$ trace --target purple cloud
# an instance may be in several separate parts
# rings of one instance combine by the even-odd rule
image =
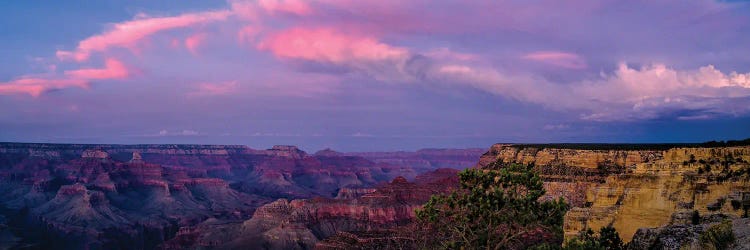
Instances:
[[[463,117],[463,109],[445,115],[481,120],[488,115],[507,116],[514,109],[531,109],[556,119],[537,121],[551,126],[532,126],[544,131],[573,131],[578,123],[633,122],[667,119],[678,121],[701,121],[750,115],[750,69],[745,54],[750,54],[750,17],[746,3],[705,0],[691,1],[637,1],[633,2],[586,0],[573,4],[556,1],[424,1],[268,0],[254,1],[230,0],[223,7],[179,13],[149,11],[107,24],[101,30],[75,38],[74,44],[50,44],[50,54],[33,60],[30,71],[41,69],[44,73],[20,73],[0,80],[0,101],[20,114],[29,109],[48,110],[75,105],[77,113],[87,114],[85,103],[112,108],[112,93],[122,94],[117,101],[150,100],[132,111],[117,110],[123,115],[148,114],[154,106],[178,110],[170,120],[189,123],[195,114],[211,121],[217,113],[193,114],[194,110],[234,106],[227,117],[250,117],[269,107],[283,110],[250,118],[242,125],[248,126],[268,120],[301,124],[298,120],[277,117],[286,112],[325,124],[347,123],[349,128],[338,131],[344,137],[363,131],[380,136],[390,132],[361,127],[359,113],[383,112],[383,118],[373,123],[399,132],[402,112],[387,103],[416,102],[410,97],[430,100],[411,112],[439,120],[440,113],[430,108],[471,105],[492,110]],[[326,126],[319,125],[320,131],[271,131],[279,125],[267,123],[254,130],[283,134],[325,134]],[[149,127],[131,134],[147,134],[161,129]],[[459,126],[446,130],[469,134]],[[232,129],[215,133],[243,134]],[[198,126],[202,136],[212,130]],[[312,112],[325,118],[304,117]],[[442,104],[447,95],[454,103]],[[555,129],[560,123],[570,127]]]

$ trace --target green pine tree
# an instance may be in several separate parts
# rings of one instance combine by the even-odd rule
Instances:
[[[560,246],[563,239],[563,217],[568,208],[562,198],[552,201],[539,201],[545,192],[541,178],[533,172],[531,166],[513,164],[494,170],[466,169],[459,174],[461,187],[449,195],[434,196],[422,209],[416,211],[418,221],[421,225],[421,247],[433,249],[521,249],[545,245]]]

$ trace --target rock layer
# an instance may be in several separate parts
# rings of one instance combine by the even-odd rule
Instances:
[[[53,246],[43,242],[57,242],[54,247],[64,249],[101,248],[151,249],[178,235],[190,235],[193,228],[209,225],[213,228],[222,227],[217,222],[248,220],[255,209],[261,205],[280,198],[291,199],[321,197],[330,200],[353,200],[372,193],[372,187],[400,176],[410,179],[427,170],[421,166],[399,165],[375,162],[359,156],[334,153],[310,155],[293,146],[276,146],[267,150],[255,150],[245,146],[219,145],[101,145],[0,143],[0,215],[7,216],[12,225],[0,227],[0,238],[12,240],[22,239],[20,244],[39,244],[41,248]],[[378,210],[372,213],[387,217],[393,215],[393,211]],[[16,232],[9,232],[6,228],[24,228]],[[294,239],[307,236],[297,234]]]
[[[209,226],[200,226],[189,229],[167,244],[172,248],[220,248],[240,249],[244,248],[263,249],[312,249],[321,240],[343,232],[372,232],[385,230],[412,222],[415,216],[414,210],[422,206],[433,194],[444,193],[458,186],[457,170],[449,169],[442,169],[419,176],[417,182],[410,182],[399,176],[389,183],[379,186],[373,190],[357,197],[340,197],[336,199],[321,198],[294,200],[281,199],[258,208],[252,218],[239,224],[221,227]],[[338,244],[329,240],[325,244]]]
[[[696,211],[702,214],[724,214],[737,217],[745,213],[737,204],[747,203],[750,198],[750,182],[747,173],[750,168],[750,147],[692,148],[674,148],[666,150],[595,150],[552,148],[537,148],[503,144],[497,144],[481,157],[479,168],[502,167],[488,164],[496,160],[505,163],[535,164],[535,168],[541,172],[547,192],[545,199],[564,197],[573,207],[565,216],[565,234],[571,237],[586,228],[596,229],[609,225],[614,226],[625,241],[629,241],[639,228],[650,228],[668,225],[675,215]]]

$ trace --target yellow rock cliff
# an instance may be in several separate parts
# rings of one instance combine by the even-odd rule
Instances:
[[[572,236],[586,228],[598,229],[608,225],[614,226],[625,241],[629,241],[638,228],[663,226],[672,223],[686,223],[684,214],[692,214],[695,210],[701,215],[720,213],[739,217],[745,212],[740,204],[747,204],[750,197],[750,184],[747,171],[750,167],[750,147],[690,148],[676,148],[665,150],[593,150],[554,148],[527,147],[505,144],[495,144],[480,160],[478,167],[485,168],[492,162],[533,164],[545,180],[546,199],[564,197],[573,207],[566,215],[564,228],[567,236]]]

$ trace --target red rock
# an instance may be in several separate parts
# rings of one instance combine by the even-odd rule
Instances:
[[[73,248],[108,248],[104,246],[129,246],[137,239],[152,239],[135,248],[153,248],[178,234],[178,228],[194,226],[207,219],[232,220],[247,219],[260,204],[282,197],[297,198],[324,197],[319,199],[288,201],[288,211],[276,212],[268,220],[273,224],[288,218],[275,232],[290,242],[298,238],[310,239],[311,234],[307,225],[296,223],[316,218],[327,222],[333,217],[344,219],[352,217],[365,219],[353,225],[365,226],[367,221],[388,225],[401,223],[403,219],[412,216],[411,211],[417,202],[429,198],[428,191],[407,192],[415,184],[407,182],[425,169],[415,170],[412,166],[375,162],[362,157],[325,150],[311,156],[293,146],[276,146],[267,150],[256,150],[242,146],[183,145],[101,145],[0,143],[0,190],[14,190],[0,195],[4,206],[15,209],[30,207],[35,220],[48,233],[78,239],[64,242]],[[202,227],[179,232],[180,238],[190,239],[194,233],[208,230]],[[216,245],[225,241],[197,238],[197,244]],[[383,184],[381,192],[377,194],[372,187],[392,180],[398,176],[405,177],[393,183]],[[204,227],[219,228],[215,223]],[[333,196],[340,196],[337,203]]]
[[[420,184],[409,182],[401,176],[362,195],[355,197],[332,199],[319,197],[314,199],[294,200],[280,199],[258,208],[251,219],[232,230],[219,233],[210,228],[204,228],[193,244],[201,245],[201,242],[220,242],[219,248],[246,247],[268,245],[281,249],[301,247],[306,248],[313,248],[320,239],[317,237],[325,238],[341,231],[387,229],[410,223],[415,217],[414,210],[421,207],[433,194],[447,192],[459,185],[454,171],[443,170],[429,173],[429,177],[419,178],[424,181]],[[222,235],[233,235],[233,238],[222,238]],[[435,179],[439,182],[428,182]]]
[[[105,159],[109,158],[109,154],[107,152],[100,150],[86,150],[82,153],[81,157],[84,158],[104,159]]]

